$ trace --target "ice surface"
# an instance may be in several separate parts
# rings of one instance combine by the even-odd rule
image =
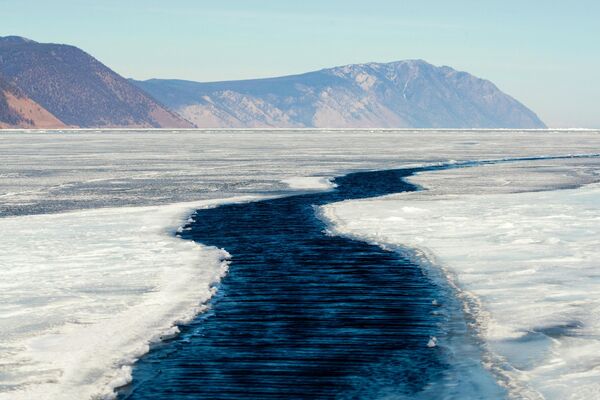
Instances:
[[[383,130],[361,131],[257,131],[110,131],[77,131],[45,133],[0,131],[0,215],[14,215],[48,213],[75,209],[137,205],[151,205],[229,197],[260,192],[281,193],[290,189],[282,180],[293,177],[336,176],[352,171],[391,168],[406,165],[465,160],[597,152],[600,147],[600,134],[596,131],[422,131],[417,130],[397,131]]]
[[[211,294],[211,286],[225,271],[227,254],[222,250],[206,247],[174,237],[174,231],[192,210],[218,204],[213,199],[204,202],[176,204],[168,206],[112,208],[43,215],[0,218],[0,260],[2,278],[0,284],[0,399],[82,399],[111,397],[113,387],[128,383],[131,362],[148,350],[149,343],[163,336],[175,333],[173,323],[193,317]],[[255,198],[247,197],[228,200],[244,201]]]
[[[432,191],[389,196],[373,200],[351,201],[326,206],[323,211],[336,232],[391,247],[418,248],[417,255],[444,269],[465,303],[466,311],[474,320],[475,328],[484,340],[486,353],[484,362],[511,391],[515,398],[576,399],[596,398],[600,392],[600,298],[596,295],[600,290],[600,185],[592,184],[576,189],[512,193],[507,193],[503,181],[520,182],[519,191],[547,186],[564,178],[563,170],[555,163],[540,162],[508,167],[495,166],[427,173],[411,180],[428,188]],[[598,176],[598,161],[588,159],[587,168],[580,162],[581,176]],[[487,193],[481,191],[482,176],[493,177],[496,167],[498,180],[488,186]]]
[[[295,189],[325,189],[324,178],[358,170],[379,169],[461,160],[587,153],[597,152],[600,147],[600,136],[597,131],[294,131],[111,131],[29,132],[0,132],[0,367],[0,399],[87,399],[94,394],[111,395],[111,387],[127,382],[130,362],[147,350],[149,341],[170,333],[174,321],[190,317],[211,293],[210,284],[223,272],[222,253],[175,238],[171,233],[180,223],[176,220],[190,208],[216,204],[224,199],[248,196],[289,194]],[[537,174],[546,177],[537,189],[553,187],[571,187],[599,179],[579,161],[556,161],[534,166]],[[529,185],[527,180],[515,179],[508,166],[504,175],[493,172],[470,175],[482,191],[494,187]],[[443,179],[458,188],[464,179],[448,175]],[[447,189],[437,194],[450,195]]]

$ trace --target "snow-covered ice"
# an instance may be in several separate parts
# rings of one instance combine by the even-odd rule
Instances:
[[[600,134],[596,131],[483,131],[431,130],[307,131],[303,130],[249,131],[122,131],[72,131],[46,133],[0,131],[0,216],[49,213],[78,209],[135,205],[152,205],[222,198],[262,192],[276,193],[289,192],[289,186],[281,180],[297,177],[324,177],[339,176],[351,171],[396,168],[406,165],[418,165],[441,162],[512,157],[558,155],[599,152]]]
[[[218,205],[226,201],[209,200],[204,202],[176,204],[170,206],[113,208],[78,211],[47,215],[6,217],[0,219],[1,244],[0,259],[2,277],[0,286],[0,399],[67,399],[106,398],[112,396],[114,387],[128,382],[132,362],[147,351],[149,344],[163,336],[175,333],[174,323],[193,317],[212,293],[211,286],[226,271],[227,252],[180,239],[172,235],[194,209]],[[242,197],[228,201],[245,201],[257,199],[252,197]]]
[[[286,184],[293,189],[304,190],[314,190],[334,188],[334,184],[332,183],[331,178],[323,177],[294,177],[290,178],[286,178],[281,181]]]
[[[173,322],[191,317],[211,294],[210,282],[217,280],[225,268],[223,252],[180,240],[172,234],[192,208],[219,204],[227,198],[242,200],[330,187],[325,178],[359,170],[396,168],[404,166],[477,159],[591,153],[600,149],[600,134],[595,131],[272,131],[96,131],[54,132],[0,132],[0,343],[0,399],[88,399],[93,395],[112,396],[111,388],[127,382],[131,362],[148,349],[148,343],[164,335],[171,335]],[[539,163],[524,176],[544,177],[539,189],[572,187],[599,180],[581,160]],[[508,166],[496,169],[480,170],[478,190],[488,190],[490,181],[497,187],[532,186],[532,181],[515,179]],[[406,208],[406,215],[388,215],[398,220],[380,221],[382,228],[406,218],[420,218],[419,212]],[[444,181],[459,187],[464,177],[446,175]],[[577,317],[570,322],[583,323],[585,319]],[[449,194],[448,189],[432,196]]]
[[[515,398],[576,399],[597,398],[600,390],[600,286],[600,184],[591,184],[575,189],[527,192],[527,181],[537,189],[543,184],[531,177],[539,173],[533,162],[518,170],[506,171],[506,167],[494,166],[426,173],[410,180],[432,190],[388,196],[377,199],[342,202],[325,206],[323,212],[335,232],[390,247],[416,249],[416,255],[437,267],[443,268],[465,302],[466,311],[474,319],[474,327],[484,341],[486,353],[485,363],[511,391]],[[554,165],[555,178],[546,171],[544,183],[547,187],[565,176]],[[589,160],[585,176],[598,176],[600,169],[597,161]],[[512,187],[521,193],[509,193],[503,180],[511,184],[514,179],[523,184]],[[494,168],[503,171],[495,182],[480,177],[492,177]],[[480,185],[487,180],[488,190],[482,193]]]

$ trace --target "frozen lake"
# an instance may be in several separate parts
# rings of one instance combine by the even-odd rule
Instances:
[[[405,165],[477,159],[591,153],[599,150],[600,136],[597,131],[337,131],[184,131],[177,133],[166,131],[70,131],[66,133],[31,133],[3,131],[0,135],[0,215],[42,214],[77,209],[134,205],[153,205],[231,197],[262,192],[281,194],[289,188],[283,179],[311,176],[339,176],[350,171],[397,168]]]
[[[388,170],[349,174],[335,179],[335,189],[324,193],[307,194],[199,210],[181,233],[182,238],[225,249],[232,255],[228,272],[220,282],[218,294],[210,300],[208,311],[183,328],[180,336],[156,348],[135,365],[132,386],[123,391],[122,400],[156,400],[172,397],[180,399],[323,399],[420,398],[501,398],[505,392],[495,381],[491,373],[480,365],[481,353],[468,332],[461,307],[452,290],[436,274],[426,274],[418,265],[402,254],[362,242],[328,234],[326,225],[315,212],[315,207],[339,201],[416,190],[414,186],[403,181],[413,170]]]
[[[358,171],[467,160],[596,153],[600,147],[600,134],[595,131],[328,131],[186,131],[177,133],[158,131],[60,132],[56,133],[4,132],[0,134],[0,247],[0,339],[0,399],[26,399],[54,392],[54,398],[79,399],[98,395],[111,397],[112,388],[129,381],[131,363],[148,349],[148,344],[162,335],[173,335],[173,323],[190,318],[212,294],[211,283],[217,281],[226,267],[226,255],[216,249],[179,240],[172,235],[193,209],[214,206],[226,201],[246,201],[326,188],[326,178]],[[480,205],[469,213],[475,216],[490,205],[482,195],[512,195],[519,192],[572,188],[599,181],[597,159],[563,159],[522,162],[428,175],[425,185],[433,189],[421,194],[436,201],[458,196],[473,196],[468,203]],[[490,199],[496,204],[518,205],[521,200]],[[403,226],[398,218],[380,226]],[[386,203],[402,211],[402,203]],[[547,200],[561,203],[560,197]],[[355,234],[369,237],[363,230]]]

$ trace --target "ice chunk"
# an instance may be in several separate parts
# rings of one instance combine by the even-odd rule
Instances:
[[[324,190],[334,188],[335,184],[332,182],[331,178],[314,176],[312,177],[295,177],[284,179],[283,178],[282,182],[288,185],[291,189],[306,190]]]

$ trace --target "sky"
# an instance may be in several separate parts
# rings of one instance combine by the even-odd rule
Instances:
[[[214,0],[126,1],[106,0],[91,2],[75,0],[0,0],[0,36],[19,35],[41,42],[67,43],[80,47],[122,75],[136,79],[173,78],[201,81],[214,81],[286,75],[353,63],[395,61],[405,59],[423,59],[435,65],[447,65],[492,81],[501,89],[534,110],[546,124],[552,127],[600,128],[600,1],[594,0],[497,0],[367,0]]]

